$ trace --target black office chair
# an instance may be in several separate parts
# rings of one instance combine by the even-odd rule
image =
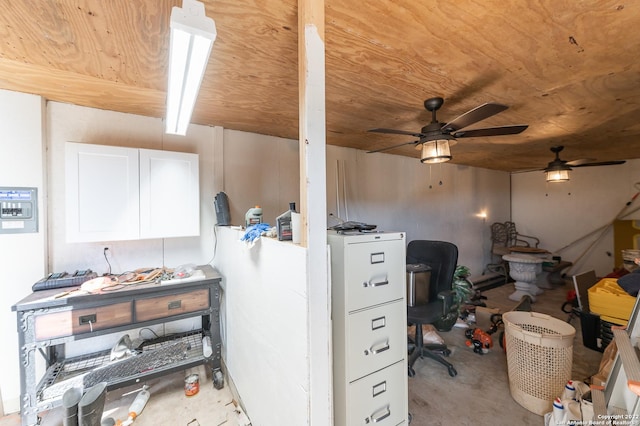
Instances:
[[[432,324],[441,329],[443,325],[450,328],[453,324],[450,320],[453,314],[457,320],[457,309],[454,305],[453,291],[452,290],[454,274],[457,265],[458,255],[458,247],[450,242],[422,240],[415,240],[408,243],[406,264],[425,264],[431,268],[431,274],[427,301],[416,305],[407,307],[407,313],[408,323],[415,325],[415,334],[408,365],[408,372],[410,377],[415,376],[414,364],[418,358],[427,357],[439,362],[447,367],[450,376],[454,377],[457,373],[453,365],[445,360],[442,356],[449,356],[451,352],[444,344],[423,344],[422,324]]]

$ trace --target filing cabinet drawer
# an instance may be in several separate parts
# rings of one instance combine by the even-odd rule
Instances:
[[[115,327],[132,323],[132,315],[131,302],[122,302],[114,305],[92,308],[65,311],[36,316],[35,321],[35,334],[36,340],[43,340],[85,333]]]
[[[382,243],[362,243],[350,244],[346,251],[345,264],[350,266],[346,269],[346,308],[348,312],[360,309],[365,307],[403,298],[405,291],[405,254],[404,239],[386,241]]]
[[[402,301],[397,301],[353,313],[348,315],[347,332],[347,380],[350,382],[358,378],[385,367],[404,358],[407,350],[406,329],[406,308]]]
[[[135,315],[136,321],[144,321],[167,317],[207,309],[209,306],[209,289],[198,290],[166,296],[144,299],[135,300]]]
[[[407,374],[407,367],[405,361],[403,360],[384,369],[351,383],[348,390],[349,411],[348,411],[349,425],[397,425],[406,420],[407,392],[407,386],[404,378]]]

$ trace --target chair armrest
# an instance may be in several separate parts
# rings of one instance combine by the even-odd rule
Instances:
[[[438,299],[443,301],[443,316],[446,316],[449,312],[454,303],[454,296],[455,292],[452,290],[446,290],[438,293],[437,297]]]
[[[516,235],[516,242],[520,242],[524,243],[528,247],[530,247],[533,242],[536,249],[541,241],[536,237],[525,235],[518,233]],[[531,241],[527,241],[520,238],[524,238],[532,240]]]

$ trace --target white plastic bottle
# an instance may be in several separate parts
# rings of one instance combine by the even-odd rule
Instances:
[[[250,208],[245,215],[245,227],[247,227],[258,224],[262,223],[262,208],[257,204],[254,208]]]
[[[210,336],[206,335],[202,338],[203,355],[206,359],[211,357],[213,353],[211,344],[211,340]]]
[[[146,405],[150,397],[150,392],[148,391],[149,385],[144,385],[142,389],[138,394],[134,400],[129,408],[128,419],[122,423],[122,426],[126,426],[132,424],[134,420],[138,417]]]
[[[561,400],[570,400],[574,399],[576,394],[576,390],[574,384],[572,380],[569,380],[565,386],[562,396]]]
[[[565,408],[563,402],[557,396],[553,402],[553,411],[552,418],[553,422],[552,425],[559,425],[564,424],[566,414],[565,413]]]

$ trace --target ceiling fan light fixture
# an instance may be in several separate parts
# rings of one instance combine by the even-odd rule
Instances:
[[[194,0],[183,0],[182,8],[172,7],[170,22],[171,33],[170,45],[169,73],[167,95],[166,126],[166,133],[170,134],[185,135],[188,127],[211,50],[217,34],[214,20],[206,17],[204,3]]]
[[[423,163],[432,164],[445,162],[451,160],[452,158],[450,150],[449,140],[445,139],[438,139],[432,141],[424,142],[422,146],[421,160],[419,160]]]
[[[548,168],[545,170],[546,178],[546,182],[565,182],[570,180],[569,176],[570,174],[571,168],[566,167],[564,168]]]

